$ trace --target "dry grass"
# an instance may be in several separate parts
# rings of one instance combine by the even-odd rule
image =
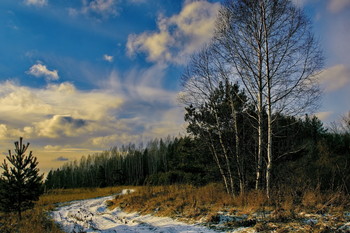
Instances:
[[[202,187],[196,187],[189,185],[154,186],[137,187],[135,192],[124,196],[118,196],[109,203],[110,208],[120,207],[130,212],[137,211],[145,214],[148,213],[152,213],[161,216],[165,216],[180,217],[196,219],[196,217],[203,216],[203,214],[210,212],[214,212],[225,208],[232,203],[232,198],[223,191],[221,190],[221,186],[216,184],[213,184]]]
[[[307,190],[300,196],[293,195],[292,192],[284,192],[284,194],[275,195],[272,199],[268,200],[263,191],[251,191],[239,196],[232,197],[226,193],[221,185],[215,184],[211,184],[203,187],[196,187],[189,185],[161,186],[156,186],[137,187],[135,192],[129,195],[119,196],[109,202],[109,206],[111,209],[118,207],[128,212],[139,212],[142,214],[153,214],[159,216],[166,216],[173,217],[190,222],[197,221],[204,218],[208,222],[219,222],[221,213],[222,212],[237,216],[249,216],[237,222],[227,223],[227,226],[255,226],[256,230],[260,230],[263,232],[269,232],[273,230],[279,230],[275,232],[290,232],[287,230],[291,228],[298,232],[310,232],[310,225],[303,223],[303,219],[311,215],[319,219],[319,224],[312,226],[313,232],[319,232],[315,229],[324,229],[328,225],[337,227],[348,220],[342,219],[344,210],[350,210],[350,201],[349,196],[341,193],[321,193],[317,190]],[[338,222],[334,222],[334,217],[338,217]],[[323,215],[327,213],[330,215]]]
[[[145,214],[151,213],[160,216],[167,216],[187,219],[197,220],[203,217],[210,219],[215,218],[218,211],[223,211],[231,213],[235,213],[244,214],[262,210],[267,208],[267,200],[263,192],[255,191],[249,192],[244,195],[233,197],[225,192],[224,188],[218,184],[210,184],[203,187],[196,187],[189,185],[155,186],[138,187],[134,193],[124,196],[118,196],[109,202],[110,208],[114,208],[119,207],[126,211],[131,212],[136,211]]]
[[[36,204],[34,209],[23,212],[23,220],[19,222],[16,214],[10,214],[0,213],[0,233],[6,233],[14,232],[23,233],[63,233],[55,223],[48,218],[47,212],[54,209],[57,203],[69,202],[74,200],[87,199],[102,196],[112,195],[113,194],[118,193],[125,187],[110,187],[106,188],[80,189],[67,189],[53,190],[41,196],[39,200]]]
[[[233,197],[227,194],[222,186],[218,184],[210,184],[203,187],[196,187],[189,185],[155,186],[99,188],[93,189],[76,189],[52,190],[41,197],[33,210],[26,211],[21,222],[17,221],[16,215],[11,215],[0,214],[0,233],[12,232],[27,233],[63,233],[47,216],[47,212],[55,208],[57,203],[67,202],[75,200],[92,198],[120,193],[122,189],[132,189],[136,191],[127,195],[119,196],[108,202],[110,208],[119,207],[129,212],[151,213],[160,216],[167,216],[174,217],[191,222],[204,218],[209,222],[217,222],[220,218],[219,211],[239,216],[248,214],[248,218],[240,223],[252,226],[266,232],[276,229],[281,232],[292,227],[299,230],[294,232],[320,232],[329,225],[338,225],[342,220],[344,211],[350,211],[350,201],[349,196],[339,192],[321,193],[317,190],[308,190],[298,195],[287,191],[274,196],[271,200],[267,200],[263,191],[251,191],[239,196]],[[322,216],[325,212],[336,217],[338,222],[331,223],[329,219],[322,219],[318,225],[310,226],[295,221],[311,214]],[[309,231],[311,226],[313,230]]]

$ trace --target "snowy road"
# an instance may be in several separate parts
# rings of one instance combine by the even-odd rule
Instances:
[[[120,209],[110,210],[105,206],[105,201],[113,199],[113,195],[106,197],[71,202],[69,205],[61,207],[51,213],[51,215],[55,221],[59,223],[64,231],[68,233],[86,232],[93,233],[91,232],[106,233],[151,233],[201,233],[214,233],[215,231],[201,226],[191,225],[176,221],[170,218],[158,217],[147,215],[141,216],[136,213],[129,214],[122,211]]]

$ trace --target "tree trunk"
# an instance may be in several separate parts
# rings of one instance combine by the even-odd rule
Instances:
[[[262,44],[261,39],[262,41],[262,28],[261,26],[259,32],[255,38],[256,42],[258,46],[257,50],[258,62],[258,67],[257,86],[258,86],[257,90],[258,92],[256,98],[257,96],[257,100],[258,128],[258,147],[257,160],[256,177],[256,181],[255,188],[256,190],[260,189],[261,183],[260,185],[261,180],[262,170],[262,164],[263,158],[262,160],[263,144],[263,91],[263,74],[262,70],[263,65]]]
[[[258,145],[257,162],[256,177],[255,188],[256,190],[260,189],[260,185],[262,170],[262,158],[263,140],[263,122],[262,111],[261,113],[259,109],[258,112]],[[260,107],[260,104],[259,105]]]
[[[233,176],[231,170],[230,159],[229,161],[228,153],[223,141],[221,131],[219,130],[220,128],[218,116],[216,110],[214,110],[215,115],[216,123],[218,130],[219,141],[224,155],[226,166],[228,177],[230,188],[230,194],[233,196],[235,196],[234,191],[234,185]]]
[[[233,120],[233,128],[235,136],[235,155],[237,166],[237,171],[239,180],[240,190],[240,194],[243,194],[245,189],[245,184],[243,172],[243,167],[242,160],[240,152],[240,139],[238,129],[237,114],[232,97],[230,88],[228,80],[226,78],[226,92],[229,96],[229,99],[231,111],[231,116]]]
[[[273,162],[272,147],[272,121],[271,104],[269,104],[268,107],[267,122],[268,120],[268,130],[267,135],[268,133],[267,140],[267,158],[266,177],[266,194],[268,198],[269,199],[270,199],[271,185],[271,174]],[[271,100],[267,101],[270,102],[270,101]]]
[[[264,28],[264,46],[265,56],[266,68],[265,66],[266,72],[267,94],[267,150],[267,156],[266,179],[266,194],[268,198],[269,199],[270,199],[271,191],[271,173],[273,164],[272,143],[272,122],[272,106],[271,95],[272,83],[270,72],[270,64],[269,41],[269,37],[270,39],[269,33],[270,27],[269,29],[267,25],[266,6],[264,3],[261,3],[261,7],[263,20],[262,20]]]
[[[219,171],[223,179],[223,180],[225,187],[227,193],[230,194],[230,189],[228,185],[227,179],[224,172],[219,160],[219,158],[217,154],[214,146],[211,139],[211,137],[209,134],[210,142],[211,140],[210,147],[211,148],[214,159],[219,169]]]

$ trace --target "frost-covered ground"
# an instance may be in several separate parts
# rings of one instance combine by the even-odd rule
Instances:
[[[171,218],[157,217],[150,215],[140,215],[136,213],[126,213],[118,209],[110,210],[105,206],[105,201],[113,199],[113,196],[77,201],[72,202],[59,208],[51,213],[51,215],[56,222],[60,224],[63,230],[68,233],[86,232],[111,233],[117,232],[120,233],[147,233],[151,232],[166,233],[210,233],[219,232],[199,225],[192,225],[177,221]],[[238,229],[233,232],[239,232],[244,229]]]

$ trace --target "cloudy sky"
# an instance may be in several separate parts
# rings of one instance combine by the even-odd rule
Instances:
[[[27,141],[31,142],[31,148],[39,160],[39,164],[42,171],[58,167],[64,162],[118,145],[174,135],[184,134],[183,110],[175,98],[181,89],[179,79],[189,56],[211,38],[217,11],[221,1],[160,0],[0,0],[0,160],[4,157],[8,150],[13,148],[13,142],[21,136]],[[304,8],[314,24],[314,32],[319,39],[325,52],[326,66],[321,78],[324,94],[318,116],[326,123],[336,120],[350,110],[350,31],[347,26],[350,21],[350,0],[293,0],[298,6]]]

